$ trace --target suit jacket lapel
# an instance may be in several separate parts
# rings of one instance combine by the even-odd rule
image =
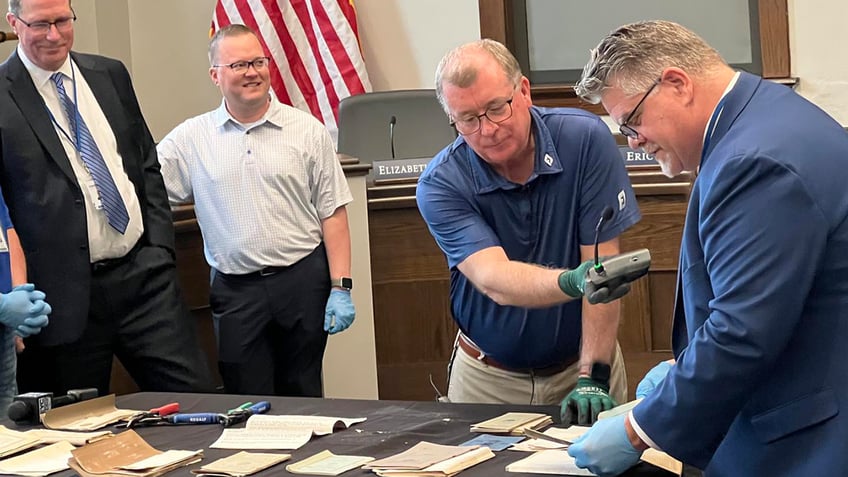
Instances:
[[[35,87],[29,74],[15,51],[10,58],[7,77],[10,82],[10,94],[38,139],[63,172],[76,183],[76,178],[64,148],[61,143],[42,97]]]

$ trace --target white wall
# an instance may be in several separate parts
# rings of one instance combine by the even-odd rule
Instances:
[[[848,16],[848,3],[843,0],[821,0],[813,2],[806,0],[788,0],[790,40],[791,68],[792,75],[801,78],[797,91],[826,111],[844,126],[848,126],[848,51],[844,46],[843,30]]]

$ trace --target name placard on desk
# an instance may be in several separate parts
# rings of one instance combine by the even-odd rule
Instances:
[[[374,174],[375,181],[380,181],[406,179],[413,179],[418,177],[425,170],[427,165],[432,158],[430,157],[424,157],[420,158],[396,159],[374,161],[372,170]]]
[[[658,164],[654,155],[647,153],[643,151],[624,146],[619,146],[619,150],[623,160],[624,160],[626,166],[641,165],[656,165]]]

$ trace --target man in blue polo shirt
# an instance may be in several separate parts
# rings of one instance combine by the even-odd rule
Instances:
[[[455,48],[442,59],[436,73],[437,96],[460,136],[432,160],[417,184],[417,201],[421,214],[447,258],[451,273],[451,309],[460,329],[449,371],[448,399],[453,402],[562,404],[562,421],[589,424],[599,412],[626,400],[626,375],[616,338],[620,313],[619,302],[592,305],[581,299],[583,280],[593,254],[596,226],[608,206],[615,211],[598,234],[600,255],[619,254],[618,236],[641,218],[627,174],[608,127],[596,116],[577,109],[546,109],[531,106],[530,85],[512,54],[500,42],[481,40]]]

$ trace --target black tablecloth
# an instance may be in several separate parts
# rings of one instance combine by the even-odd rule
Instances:
[[[175,401],[180,402],[181,412],[225,412],[248,401],[256,402],[266,400],[271,403],[270,415],[315,415],[350,418],[367,417],[366,421],[326,436],[314,437],[305,446],[293,451],[260,451],[292,454],[291,460],[254,475],[265,476],[286,474],[284,467],[288,463],[298,461],[326,449],[336,454],[357,455],[382,458],[405,450],[422,440],[441,444],[458,445],[476,436],[468,430],[470,425],[511,411],[540,412],[550,414],[558,422],[559,408],[552,406],[525,406],[392,401],[272,397],[202,394],[137,393],[117,397],[118,408],[147,409]],[[170,476],[190,476],[189,470],[240,451],[207,448],[221,435],[221,425],[182,425],[139,428],[135,430],[150,444],[160,450],[176,449],[189,450],[204,449],[203,462],[166,474]],[[531,476],[540,474],[506,473],[505,465],[530,455],[524,452],[505,450],[496,453],[496,457],[462,472],[461,477]],[[642,462],[624,475],[635,476],[667,477],[675,475]],[[341,474],[346,477],[375,475],[370,471],[358,469]],[[56,475],[74,475],[71,471]],[[16,428],[6,421],[7,427]]]

